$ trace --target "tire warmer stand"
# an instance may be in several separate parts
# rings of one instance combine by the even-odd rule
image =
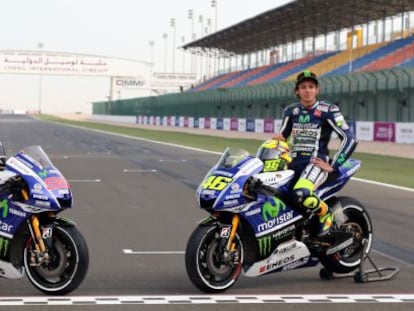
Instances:
[[[323,267],[320,271],[320,278],[323,280],[331,280],[337,278],[343,278],[352,277],[356,283],[362,283],[380,281],[384,281],[392,279],[400,270],[398,267],[377,267],[373,261],[368,254],[367,249],[368,244],[366,238],[362,242],[363,246],[363,250],[361,254],[361,259],[358,271],[345,274],[337,274],[330,271]],[[374,268],[369,270],[364,270],[364,264],[367,259]]]

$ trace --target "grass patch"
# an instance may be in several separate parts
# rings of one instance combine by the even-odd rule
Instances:
[[[97,122],[69,120],[47,115],[41,115],[36,118],[46,121],[49,121],[78,126],[131,136],[178,144],[198,148],[214,151],[221,152],[228,146],[243,148],[247,150],[252,154],[255,154],[262,141],[255,139],[249,139],[227,138],[214,136],[164,131],[157,131],[133,127],[105,124]],[[352,157],[362,160],[362,166],[355,176],[361,178],[403,186],[407,187],[414,188],[414,181],[413,174],[414,160],[404,158],[362,153],[354,153]]]

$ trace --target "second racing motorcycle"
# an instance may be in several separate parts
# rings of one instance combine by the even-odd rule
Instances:
[[[188,240],[185,256],[186,269],[190,280],[201,291],[212,293],[223,292],[235,284],[241,274],[247,277],[256,277],[272,273],[315,266],[319,263],[323,264],[325,274],[335,273],[344,274],[354,271],[360,266],[363,254],[370,251],[373,237],[371,220],[366,210],[358,200],[350,197],[335,196],[362,165],[359,160],[349,159],[339,169],[338,175],[328,179],[316,192],[331,208],[334,215],[333,231],[326,237],[317,237],[319,223],[317,215],[298,213],[289,202],[289,189],[295,173],[289,169],[273,173],[272,188],[262,184],[258,188],[255,176],[263,171],[264,163],[257,157],[252,156],[246,151],[241,149],[227,148],[217,163],[213,166],[197,189],[198,206],[211,214],[199,223]]]
[[[72,193],[68,183],[62,174],[52,163],[49,158],[40,146],[32,146],[23,149],[14,156],[9,157],[5,162],[0,173],[0,277],[11,279],[20,279],[26,275],[32,284],[43,293],[54,295],[63,295],[75,290],[82,282],[88,270],[89,260],[88,248],[84,238],[77,228],[74,222],[67,218],[59,217],[59,213],[72,207]],[[4,155],[4,150],[0,144],[1,149]]]

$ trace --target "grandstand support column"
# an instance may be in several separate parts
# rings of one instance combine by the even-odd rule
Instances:
[[[185,73],[185,51],[186,50],[182,49],[182,72]],[[185,38],[184,34],[181,38],[182,45],[186,44],[185,43]]]
[[[190,41],[193,40],[195,40],[194,28],[194,24],[193,11],[194,10],[190,9],[188,11],[188,19],[191,20],[191,28]],[[194,55],[191,51],[190,64],[190,72],[193,73],[195,72],[194,67]]]
[[[383,15],[385,16],[384,17],[382,23],[382,42],[385,42],[385,38],[386,24],[386,15]],[[386,13],[386,11],[383,12],[385,13],[383,14],[387,14]]]
[[[335,47],[338,52],[340,49],[340,30],[338,30],[336,31],[335,40]]]

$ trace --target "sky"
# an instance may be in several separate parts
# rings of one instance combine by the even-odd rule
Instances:
[[[41,43],[43,51],[51,51],[89,54],[154,62],[154,73],[172,70],[172,55],[175,54],[176,60],[174,68],[188,70],[190,59],[178,49],[173,54],[173,30],[170,19],[175,19],[175,43],[177,47],[190,41],[192,26],[197,37],[201,37],[201,32],[215,32],[217,22],[217,30],[223,29],[289,2],[291,0],[261,0],[257,1],[237,0],[216,0],[217,8],[212,7],[212,0],[199,0],[195,1],[185,0],[154,0],[149,1],[133,0],[0,0],[0,50],[38,50]],[[76,112],[91,113],[92,102],[107,100],[110,84],[109,77],[44,76],[0,74],[0,110],[13,109],[21,111],[41,109],[43,113],[72,113]],[[189,9],[193,11],[194,25],[188,17]],[[201,14],[203,23],[199,23]]]

